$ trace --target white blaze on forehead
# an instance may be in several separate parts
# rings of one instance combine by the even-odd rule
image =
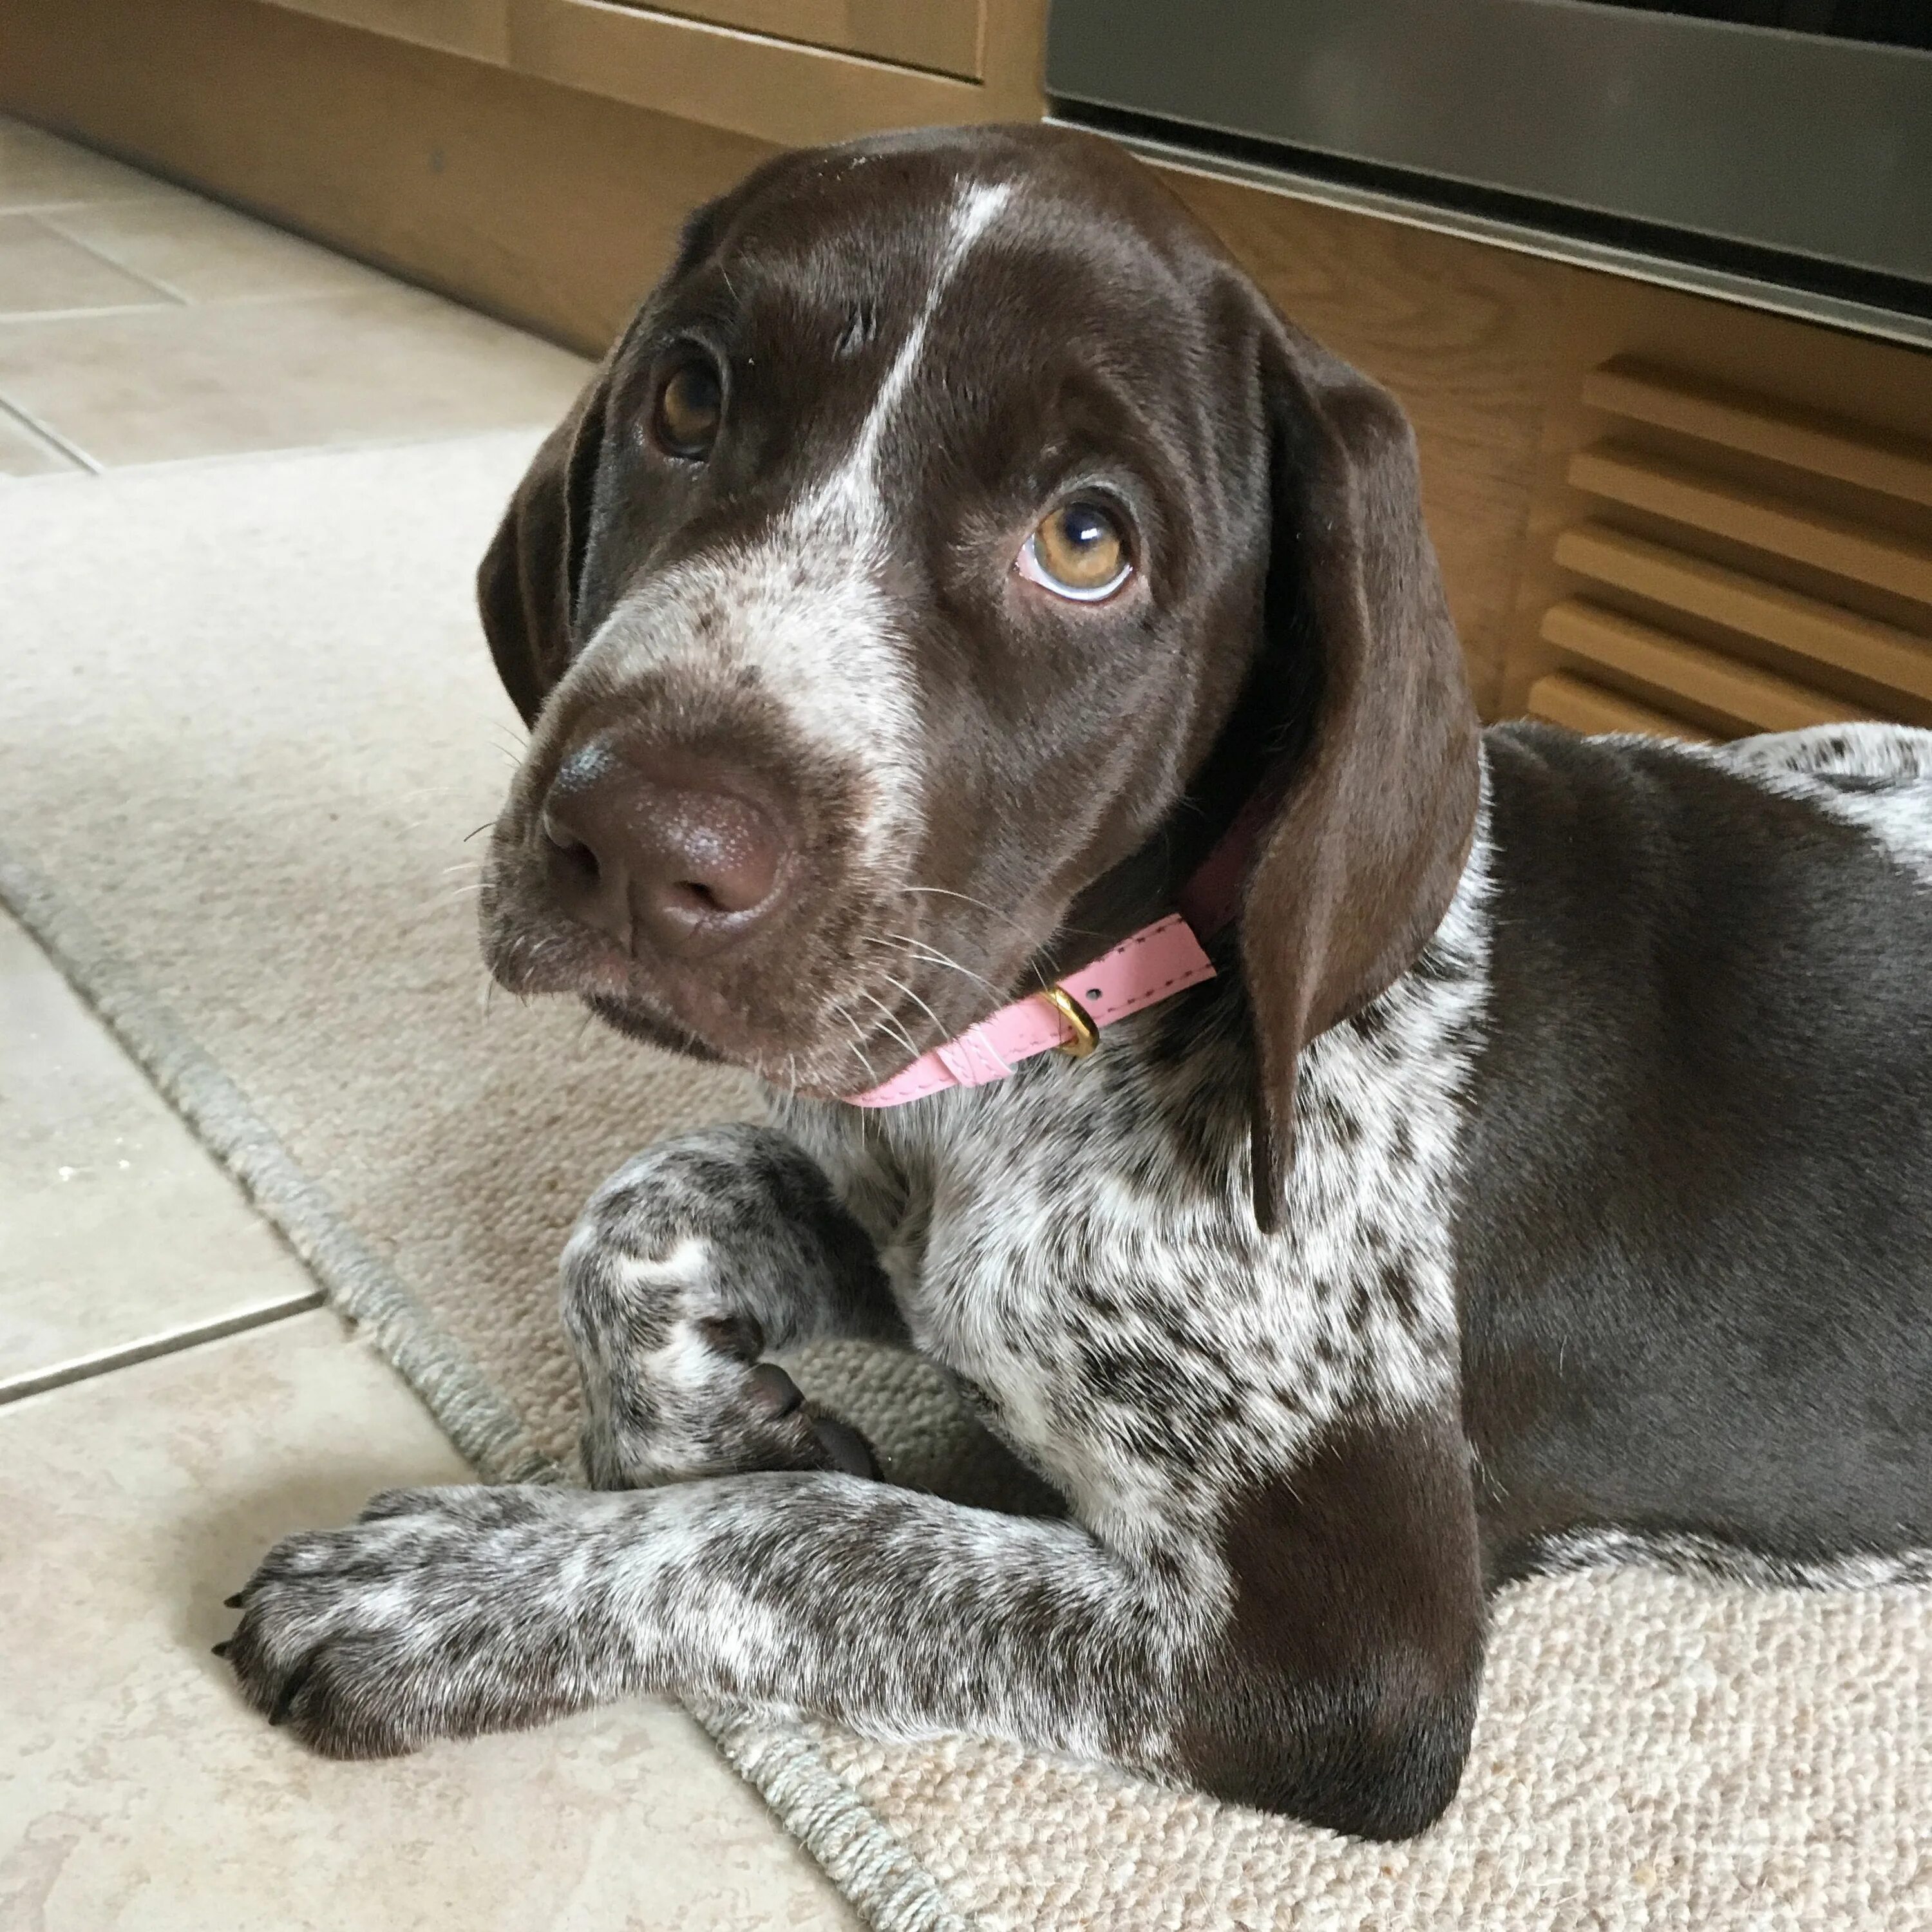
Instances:
[[[1011,196],[1010,183],[973,184],[957,198],[947,232],[935,262],[925,302],[882,382],[846,461],[794,513],[799,522],[808,525],[844,509],[869,530],[880,514],[876,462],[885,427],[902,397],[922,355],[932,319],[976,239],[991,224]]]
[[[932,320],[974,244],[1010,197],[1010,184],[973,184],[957,195],[922,304],[842,461],[758,539],[693,559],[654,578],[618,605],[582,654],[620,681],[670,667],[717,674],[722,682],[748,667],[808,742],[871,780],[873,795],[860,835],[862,860],[878,856],[916,838],[920,821],[919,700],[902,630],[882,587],[886,521],[876,468],[883,436],[922,356]]]

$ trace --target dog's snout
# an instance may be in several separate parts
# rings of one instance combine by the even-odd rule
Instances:
[[[736,944],[781,901],[788,843],[770,813],[749,797],[724,766],[688,758],[638,762],[605,743],[595,742],[567,758],[550,786],[540,820],[547,873],[562,910],[636,954],[649,950],[677,958],[698,957]]]

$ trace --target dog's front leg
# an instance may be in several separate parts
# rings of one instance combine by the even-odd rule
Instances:
[[[616,1494],[532,1486],[392,1491],[346,1529],[293,1535],[272,1550],[242,1594],[241,1622],[226,1652],[250,1702],[327,1754],[392,1755],[434,1738],[525,1725],[634,1691],[663,1690],[820,1713],[877,1736],[964,1730],[1054,1750],[1162,1768],[1178,1720],[1178,1689],[1218,1607],[1178,1548],[1137,1558],[1108,1550],[1078,1526],[973,1510],[930,1496],[839,1474],[762,1473]]]
[[[760,1469],[868,1469],[870,1451],[852,1430],[807,1402],[766,1354],[835,1335],[904,1342],[907,1337],[869,1238],[837,1200],[824,1174],[797,1144],[768,1127],[730,1125],[694,1132],[657,1145],[626,1165],[592,1197],[564,1252],[562,1316],[578,1364],[584,1400],[582,1448],[587,1478],[596,1487],[626,1487]]]
[[[347,1528],[296,1534],[272,1550],[238,1600],[243,1615],[226,1652],[250,1702],[328,1754],[390,1755],[436,1738],[525,1725],[635,1691],[657,1690],[822,1714],[874,1736],[958,1731],[1149,1770],[1239,1801],[1370,1837],[1405,1837],[1431,1822],[1454,1793],[1468,1744],[1481,1658],[1483,1613],[1467,1455],[1455,1415],[1439,1408],[1399,1420],[1359,1418],[1288,1467],[1228,1497],[1192,1528],[1150,1517],[1125,1546],[1075,1522],[1005,1516],[842,1474],[765,1472],[618,1493],[514,1486],[390,1492]]]

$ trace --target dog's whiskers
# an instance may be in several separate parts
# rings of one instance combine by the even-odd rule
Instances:
[[[866,1069],[869,1084],[878,1084],[877,1070],[866,1050],[863,1034],[851,1016],[841,1009],[836,1008],[832,1010],[847,1027],[853,1036],[854,1049]]]
[[[886,976],[887,982],[907,998],[919,1006],[932,1022],[940,1038],[944,1039],[949,1030],[928,1004],[910,986],[889,973]]]
[[[884,1017],[886,1025],[904,1045],[910,1053],[916,1058],[920,1050],[902,1021],[884,1002],[866,989],[859,988],[859,996],[877,1008]]]
[[[980,987],[998,1001],[1004,1002],[1004,994],[984,976],[965,967],[948,954],[912,936],[884,932],[872,936],[873,942],[890,951],[894,946],[907,950],[913,956],[926,963],[958,974]]]

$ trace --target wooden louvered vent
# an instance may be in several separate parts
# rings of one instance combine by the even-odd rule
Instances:
[[[1588,500],[1588,514],[1558,536],[1554,556],[1574,588],[1545,612],[1540,632],[1558,664],[1529,687],[1530,713],[1583,731],[1641,730],[1707,740],[1874,717],[1932,725],[1932,445],[1621,358],[1586,377],[1582,400],[1609,419],[1609,434],[1571,456],[1567,480]]]

